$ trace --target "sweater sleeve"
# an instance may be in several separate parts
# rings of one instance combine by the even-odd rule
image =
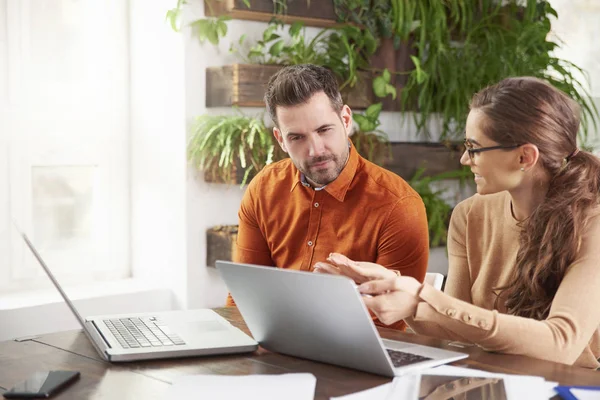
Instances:
[[[499,313],[495,310],[487,310],[438,291],[424,284],[419,296],[421,300],[413,318],[416,324],[433,322],[450,335],[478,345],[486,350],[512,354],[516,354],[568,364],[572,364],[580,357],[600,323],[600,279],[598,264],[600,257],[600,217],[595,217],[590,220],[587,230],[584,234],[578,259],[570,266],[561,283],[554,298],[547,319],[542,321]]]
[[[472,200],[467,199],[456,206],[452,214],[449,228],[447,245],[448,249],[449,268],[444,291],[451,297],[472,303],[470,289],[471,285],[471,281],[467,256],[466,241],[466,226],[467,214]],[[423,335],[439,337],[444,339],[462,341],[469,341],[457,333],[445,329],[436,322],[432,321],[417,321],[413,318],[408,318],[406,321],[413,331]]]

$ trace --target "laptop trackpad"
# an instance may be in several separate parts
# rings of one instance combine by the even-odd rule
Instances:
[[[228,330],[227,326],[222,323],[218,321],[190,321],[185,324],[186,330],[196,333],[204,333]]]
[[[418,345],[412,344],[414,343],[403,342],[385,339],[382,339],[382,340],[384,347],[395,350],[398,350],[405,349],[417,346]]]

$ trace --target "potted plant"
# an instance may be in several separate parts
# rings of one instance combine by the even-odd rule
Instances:
[[[262,117],[249,117],[239,113],[235,115],[204,115],[197,117],[191,128],[191,133],[187,148],[189,162],[205,172],[205,180],[211,182],[234,183],[245,184],[251,175],[256,173],[271,162],[283,159],[285,155],[273,137],[272,130],[266,127]]]
[[[233,105],[244,106],[263,106],[263,95],[268,79],[283,66],[310,63],[324,66],[333,71],[339,79],[341,92],[345,102],[354,109],[366,109],[373,101],[370,74],[366,72],[369,56],[376,50],[377,42],[368,32],[352,26],[345,26],[341,28],[321,30],[311,41],[306,38],[304,25],[299,22],[293,24],[288,28],[289,40],[282,38],[281,31],[283,27],[280,21],[273,21],[264,31],[260,40],[250,44],[243,35],[236,45],[232,45],[231,51],[238,55],[243,63],[226,66],[208,68],[206,74],[207,89],[206,94],[206,103],[208,107]]]
[[[470,100],[474,93],[509,76],[533,76],[544,79],[563,91],[582,105],[584,111],[580,138],[584,146],[588,140],[587,134],[589,126],[596,128],[599,114],[584,84],[576,78],[582,70],[572,63],[554,56],[553,51],[559,45],[550,39],[551,18],[558,18],[557,13],[546,0],[506,1],[489,0],[466,2],[462,1],[344,0],[333,0],[339,21],[366,27],[381,43],[372,63],[373,67],[386,67],[392,71],[397,89],[401,89],[400,104],[402,110],[418,110],[413,114],[418,130],[428,138],[427,123],[435,115],[442,119],[441,139],[453,139],[463,134]]]
[[[416,44],[418,56],[414,57],[415,69],[411,72],[405,89],[402,93],[403,104],[416,103],[419,111],[414,117],[418,127],[424,132],[427,121],[434,112],[441,116],[443,123],[442,138],[453,138],[463,134],[470,100],[473,94],[486,86],[510,76],[532,76],[544,79],[563,91],[582,105],[584,112],[580,139],[585,143],[587,139],[587,127],[590,122],[596,125],[598,112],[584,86],[574,75],[580,69],[572,63],[554,56],[553,51],[559,45],[549,39],[551,25],[550,18],[558,16],[548,1],[530,0],[523,2],[513,0],[506,2],[487,1],[479,2],[430,2],[427,8],[421,3],[413,9],[405,7],[400,19],[402,27],[416,20],[420,21],[414,32],[415,37],[419,38]]]

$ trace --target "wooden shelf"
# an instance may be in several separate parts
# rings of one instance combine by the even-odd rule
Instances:
[[[385,159],[382,166],[386,169],[400,176],[407,181],[411,179],[420,168],[425,168],[423,175],[424,177],[436,175],[445,172],[454,171],[460,169],[460,159],[464,151],[462,143],[445,144],[434,142],[390,142],[391,150],[391,156]],[[212,183],[217,183],[235,185],[240,185],[244,176],[244,172],[238,163],[232,170],[232,180],[225,182],[222,180],[216,179],[208,173],[204,173],[204,181]],[[249,183],[255,174],[250,174],[246,183]]]
[[[270,21],[275,17],[281,20],[285,23],[292,23],[298,21],[303,22],[305,26],[324,27],[331,27],[336,25],[337,18],[334,7],[333,0],[310,0],[310,5],[308,5],[308,0],[300,0],[288,1],[287,9],[285,15],[275,15],[273,0],[249,0],[251,7],[249,8],[245,5],[243,0],[205,0],[204,3],[205,16],[219,16],[226,15],[235,19],[266,22]],[[210,1],[210,6],[206,3]]]
[[[424,172],[423,176],[430,176],[459,169],[461,167],[460,163],[460,159],[464,151],[463,143],[446,145],[442,143],[432,142],[391,142],[391,158],[385,161],[383,167],[395,173],[406,180],[411,179],[415,174],[419,168],[427,168]]]
[[[226,225],[222,226],[217,226],[210,228],[206,231],[207,257],[207,267],[215,267],[216,260],[231,261],[233,254],[237,237],[238,227],[237,225]]]
[[[229,106],[252,107],[264,107],[263,97],[269,78],[283,67],[278,65],[242,64],[234,64],[220,67],[210,67],[206,69],[206,107],[225,107]],[[374,102],[370,79],[365,78],[352,88],[341,91],[345,102],[353,109],[365,109]]]

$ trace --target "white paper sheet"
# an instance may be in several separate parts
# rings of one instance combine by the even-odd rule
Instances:
[[[570,392],[579,400],[599,400],[600,398],[600,391],[596,390],[575,389],[571,389]]]
[[[167,392],[165,400],[196,399],[229,400],[237,399],[252,400],[278,400],[282,399],[295,400],[313,400],[316,386],[316,379],[314,375],[307,373],[292,373],[294,374],[233,376],[221,375],[190,375],[176,378]]]

